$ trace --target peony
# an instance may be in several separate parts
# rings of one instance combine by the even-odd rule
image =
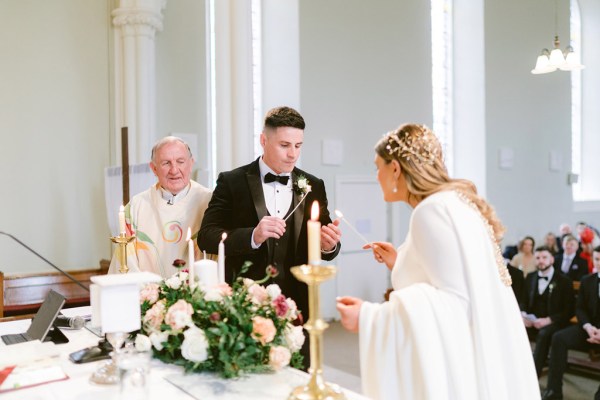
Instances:
[[[271,299],[274,299],[281,295],[281,291],[280,287],[276,284],[271,284],[266,287],[266,290],[268,294]]]
[[[194,326],[192,326],[184,332],[184,340],[181,346],[181,354],[186,359],[193,362],[204,362],[208,357],[208,350],[209,344],[204,333],[204,331]]]
[[[272,306],[275,308],[276,314],[278,317],[282,318],[286,316],[289,309],[288,302],[287,304],[285,296],[280,294],[279,296],[275,298],[272,302]]]
[[[288,323],[284,331],[284,339],[287,347],[291,352],[295,352],[301,349],[305,341],[305,337],[304,335],[302,326],[294,326]]]
[[[152,343],[149,337],[145,335],[141,334],[137,334],[135,340],[135,347],[137,351],[141,352],[145,352],[150,350],[152,346]]]
[[[272,342],[275,336],[276,329],[272,320],[270,319],[259,316],[252,317],[253,326],[252,337],[263,345]]]
[[[273,369],[278,370],[290,364],[291,356],[290,350],[285,347],[281,346],[272,346],[269,352],[269,364]]]
[[[297,306],[294,300],[290,298],[286,298],[286,302],[288,306],[288,313],[287,317],[289,320],[293,320],[297,318],[298,316],[298,311]]]
[[[248,292],[251,300],[254,304],[260,305],[264,303],[268,300],[268,294],[266,290],[263,286],[256,284],[254,284],[248,288]]]
[[[175,274],[169,278],[165,280],[165,283],[168,287],[176,290],[179,289],[182,283],[181,279],[179,278],[178,274]]]
[[[247,278],[243,278],[243,283],[246,288],[248,288],[254,285],[255,284],[254,280]]]
[[[182,299],[180,299],[168,309],[165,318],[165,323],[169,324],[173,330],[177,330],[183,328],[191,323],[191,317],[194,311],[192,305]]]
[[[207,301],[217,301],[217,302],[222,300],[224,296],[231,296],[232,290],[230,286],[226,283],[222,283],[207,289],[206,290],[204,298]]]
[[[154,332],[150,334],[149,338],[152,344],[157,351],[160,351],[164,348],[163,343],[167,342],[168,340],[168,336],[169,336],[167,332]]]
[[[161,324],[163,323],[165,310],[164,300],[155,303],[145,314],[143,320],[144,324],[150,328],[156,330],[160,329]]]
[[[149,304],[153,304],[158,300],[159,296],[159,285],[155,283],[150,283],[146,285],[145,285],[143,289],[141,290],[140,297],[141,302],[142,304],[145,300],[149,302]]]

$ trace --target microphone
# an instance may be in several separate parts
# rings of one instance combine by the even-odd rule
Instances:
[[[79,316],[71,317],[67,317],[63,315],[58,315],[53,324],[55,327],[71,329],[75,330],[80,329],[84,326],[86,321],[83,317]]]
[[[89,292],[91,290],[84,285],[78,280],[68,273],[62,269],[58,267],[48,260],[42,256],[30,247],[11,234],[0,231],[0,234],[9,237],[18,243],[25,248],[59,272],[85,290]]]

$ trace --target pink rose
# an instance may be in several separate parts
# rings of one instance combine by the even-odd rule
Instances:
[[[280,346],[274,346],[270,348],[269,357],[269,364],[273,369],[278,370],[288,365],[289,365],[291,359],[291,355],[290,351],[286,347]]]
[[[289,309],[289,305],[286,301],[286,297],[281,294],[275,298],[272,302],[273,307],[275,308],[276,314],[277,316],[281,318],[285,317]]]
[[[223,296],[231,296],[233,293],[232,288],[226,283],[224,282],[217,285],[216,286],[217,289],[220,290]]]
[[[155,283],[149,283],[141,290],[140,297],[141,302],[142,304],[145,300],[149,302],[149,304],[153,304],[158,300],[159,294],[159,285]]]
[[[275,337],[276,329],[272,320],[270,319],[258,316],[252,318],[253,324],[253,328],[252,337],[263,345],[272,341]]]
[[[260,305],[267,301],[268,299],[268,293],[264,287],[260,285],[256,284],[254,284],[248,288],[248,292],[250,296],[251,301],[255,304]]]
[[[164,319],[165,307],[164,301],[160,301],[155,303],[146,313],[143,318],[144,324],[153,330],[159,330],[162,323]]]
[[[191,323],[191,317],[194,311],[192,305],[188,303],[184,300],[180,299],[168,309],[165,318],[165,322],[170,325],[173,330],[178,330],[183,328]]]

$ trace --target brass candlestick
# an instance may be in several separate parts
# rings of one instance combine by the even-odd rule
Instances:
[[[309,318],[303,327],[309,332],[310,344],[310,353],[311,361],[309,371],[311,378],[307,385],[296,387],[289,396],[289,400],[325,400],[344,399],[346,398],[339,386],[334,384],[326,383],[322,375],[323,343],[323,331],[328,328],[328,324],[321,318],[319,285],[323,282],[333,278],[336,273],[336,267],[331,265],[325,266],[302,265],[290,268],[292,273],[296,279],[307,284],[309,291]]]
[[[122,233],[118,236],[111,237],[111,241],[119,245],[119,258],[120,264],[119,273],[126,273],[130,270],[127,265],[127,255],[126,248],[127,244],[131,242],[136,236],[127,236],[126,233]]]

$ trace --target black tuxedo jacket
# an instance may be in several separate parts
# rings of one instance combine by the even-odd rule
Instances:
[[[577,299],[576,312],[578,323],[583,327],[586,323],[590,323],[598,328],[600,325],[600,321],[595,320],[598,316],[598,307],[600,307],[599,292],[599,281],[598,274],[594,273],[586,276],[582,279]]]
[[[199,248],[216,255],[223,231],[228,234],[225,244],[226,262],[225,269],[226,281],[231,282],[238,274],[245,260],[254,263],[245,276],[255,280],[263,278],[268,264],[269,246],[272,246],[272,240],[267,240],[257,249],[253,249],[251,245],[252,232],[262,218],[268,214],[261,181],[258,159],[251,163],[233,170],[219,174],[216,187],[204,216],[198,238]],[[285,295],[293,298],[306,317],[308,313],[306,299],[306,284],[296,281],[289,271],[290,267],[307,263],[308,254],[307,243],[307,222],[310,217],[310,211],[313,201],[318,200],[320,207],[320,222],[324,225],[331,223],[324,183],[322,180],[294,167],[292,178],[294,182],[301,175],[305,176],[311,186],[311,192],[290,218],[294,219],[294,230],[290,239],[292,243],[290,249],[294,250],[292,265],[285,265],[283,273],[285,282],[283,286],[288,287],[288,294],[282,286]],[[327,261],[336,257],[340,250],[340,242],[333,253],[322,254],[322,258]],[[303,195],[293,192],[294,204],[298,204]]]
[[[584,276],[588,274],[588,265],[587,261],[576,255],[573,259],[571,263],[570,268],[567,275],[574,281],[580,281]],[[561,271],[561,269],[563,258],[563,254],[557,254],[555,257],[554,267],[556,271]]]
[[[566,326],[574,314],[574,305],[575,297],[573,287],[572,280],[555,268],[554,274],[546,290],[550,291],[548,297],[548,307],[547,312],[553,323]],[[538,272],[535,271],[528,274],[525,281],[525,292],[524,297],[525,301],[522,310],[532,314],[533,310],[535,297],[538,292]]]

